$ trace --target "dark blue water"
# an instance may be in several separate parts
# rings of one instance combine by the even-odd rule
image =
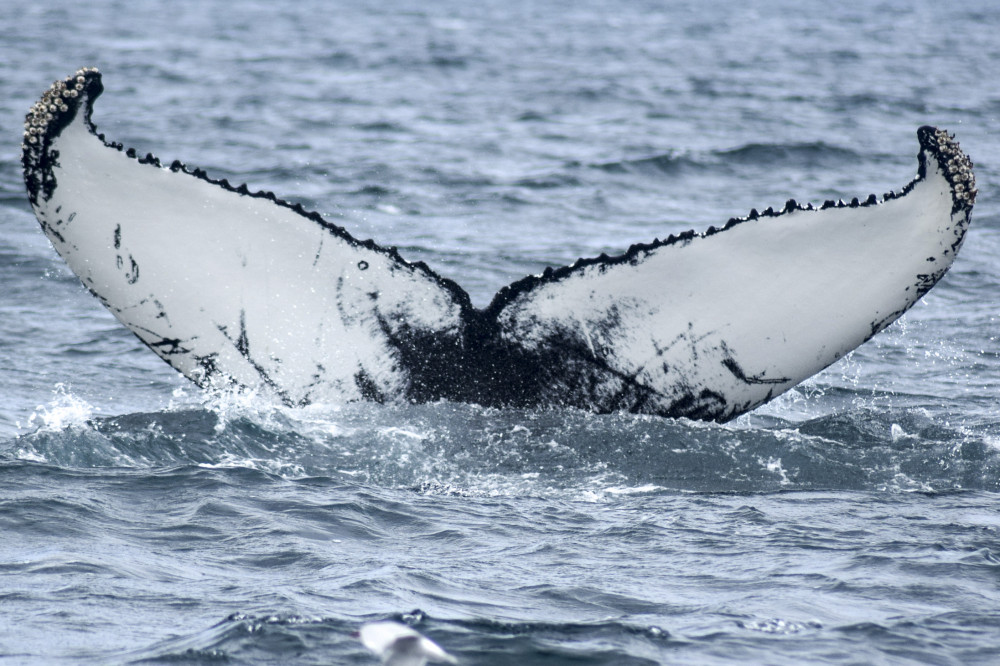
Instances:
[[[1000,20],[991,3],[881,2],[858,8],[802,3],[401,2],[35,2],[8,0],[0,12],[0,242],[0,659],[3,663],[376,664],[351,633],[366,621],[389,618],[410,623],[468,664],[996,663],[1000,658],[1000,222]],[[965,248],[949,275],[901,321],[834,367],[754,413],[726,425],[558,410],[486,410],[470,405],[274,407],[246,397],[202,394],[157,359],[87,294],[50,248],[27,207],[18,162],[22,115],[51,81],[90,64],[102,68],[106,89],[93,119],[110,138],[297,201],[456,280],[482,305],[500,286],[529,273],[784,203],[878,195],[907,183],[916,170],[916,127],[929,123],[951,129],[975,161],[980,194]]]

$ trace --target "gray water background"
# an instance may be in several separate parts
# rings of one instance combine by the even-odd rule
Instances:
[[[0,663],[375,664],[350,633],[367,620],[408,621],[468,664],[995,663],[1000,657],[1000,449],[998,329],[1000,225],[1000,19],[991,3],[883,2],[842,6],[801,2],[381,2],[10,2],[0,10],[0,246]],[[773,403],[726,426],[561,410],[486,410],[470,405],[276,407],[236,396],[204,395],[159,361],[92,299],[58,259],[32,218],[20,179],[19,146],[23,114],[50,82],[88,64],[102,68],[106,87],[93,119],[111,139],[298,202],[461,283],[481,305],[501,286],[523,275],[772,206],[897,191],[916,173],[916,127],[928,123],[952,130],[975,161],[980,194],[965,247],[950,274],[903,319],[843,361]]]

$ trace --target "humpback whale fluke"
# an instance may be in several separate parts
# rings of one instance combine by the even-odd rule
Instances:
[[[455,400],[502,406],[564,405],[602,412],[617,410],[725,421],[757,407],[829,365],[897,319],[946,273],[963,241],[976,195],[972,164],[949,133],[930,127],[919,128],[918,175],[898,193],[813,207],[790,200],[782,209],[756,212],[700,234],[691,231],[525,278],[502,289],[485,309],[476,309],[460,285],[371,241],[363,241],[300,205],[211,178],[176,161],[169,165],[105,139],[91,122],[93,104],[104,88],[96,69],[83,69],[52,86],[28,114],[22,156],[27,193],[41,227],[68,265],[112,313],[168,364],[201,385],[230,382],[275,395],[288,404],[343,400],[400,401]]]

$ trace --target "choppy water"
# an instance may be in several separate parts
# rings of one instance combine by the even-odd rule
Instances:
[[[317,2],[39,3],[13,0],[0,7],[0,127],[6,148],[0,158],[0,660],[6,663],[376,663],[350,634],[364,621],[391,618],[411,623],[468,664],[993,663],[1000,659],[1000,344],[1000,171],[1000,20],[990,3],[880,2],[861,9],[773,0],[761,3],[550,2],[327,3]],[[101,67],[107,88],[94,119],[112,139],[306,205],[455,279],[482,305],[497,288],[525,274],[770,206],[896,190],[914,175],[918,125],[951,128],[976,162],[980,196],[965,248],[950,274],[907,317],[848,358],[775,402],[728,425],[557,410],[486,410],[470,405],[272,407],[243,397],[203,395],[154,357],[87,294],[49,247],[29,211],[20,180],[18,148],[22,115],[49,83],[87,64]]]

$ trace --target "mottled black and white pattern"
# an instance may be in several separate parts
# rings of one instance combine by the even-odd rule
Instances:
[[[103,87],[97,70],[85,69],[54,85],[28,115],[21,159],[29,198],[44,232],[81,281],[131,330],[170,365],[200,384],[232,383],[272,393],[288,404],[352,400],[425,402],[443,399],[509,406],[564,405],[602,412],[624,411],[725,421],[755,408],[821,370],[898,318],[937,282],[952,264],[968,226],[976,192],[971,163],[947,132],[921,127],[918,177],[897,194],[812,206],[789,201],[783,210],[756,212],[701,234],[689,232],[523,279],[501,290],[485,309],[477,309],[460,286],[372,241],[362,241],[297,204],[211,178],[178,162],[167,166],[99,136],[89,118]]]

